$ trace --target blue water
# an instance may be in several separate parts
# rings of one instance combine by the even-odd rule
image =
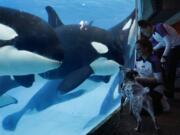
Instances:
[[[79,135],[83,135],[89,132],[116,109],[119,107],[120,99],[117,90],[118,82],[123,78],[117,72],[110,80],[108,83],[90,81],[92,80],[87,80],[72,92],[68,95],[61,97],[61,100],[56,101],[52,100],[55,94],[55,89],[53,92],[52,85],[49,90],[49,85],[51,82],[36,76],[36,81],[31,88],[17,87],[5,93],[14,97],[18,100],[18,104],[11,105],[0,109],[0,135]],[[47,14],[45,10],[45,6],[50,5],[54,7],[64,24],[77,24],[82,20],[93,21],[93,25],[103,28],[108,29],[120,22],[130,14],[134,7],[134,0],[0,0],[0,6],[4,6],[17,9],[31,13],[47,20]],[[32,99],[36,94],[40,94],[36,98]],[[6,121],[11,121],[11,124],[7,125]],[[53,82],[55,87],[58,82]],[[26,105],[30,102],[30,106]],[[12,127],[16,124],[16,128]],[[1,90],[1,83],[0,88]]]
[[[45,6],[50,5],[54,7],[58,12],[58,14],[63,22],[66,24],[78,23],[82,20],[86,20],[89,22],[93,20],[94,24],[92,25],[98,26],[104,28],[110,28],[121,21],[133,10],[135,2],[134,0],[1,0],[0,3],[1,6],[12,7],[10,8],[20,9],[27,12],[32,13],[43,18],[47,21],[47,15],[44,8]]]

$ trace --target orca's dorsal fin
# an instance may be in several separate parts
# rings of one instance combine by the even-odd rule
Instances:
[[[95,22],[93,21],[94,20],[90,21],[88,25],[91,26],[93,26],[91,25]]]
[[[46,10],[48,14],[48,23],[54,28],[58,27],[62,25],[64,25],[58,16],[55,10],[50,6],[46,6]]]

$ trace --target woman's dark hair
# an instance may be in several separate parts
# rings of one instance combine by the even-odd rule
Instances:
[[[138,44],[143,48],[147,48],[149,52],[152,52],[153,51],[153,47],[152,44],[148,39],[144,38],[144,39],[137,40],[136,43],[137,44]]]
[[[138,22],[138,26],[143,28],[147,28],[148,26],[152,26],[152,25],[149,21],[145,20],[139,20]]]

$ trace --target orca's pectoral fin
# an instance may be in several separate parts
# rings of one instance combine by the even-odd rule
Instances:
[[[89,79],[96,82],[102,82],[103,80],[104,83],[108,83],[110,80],[111,76],[107,76],[109,75],[105,76],[91,76]]]
[[[61,21],[56,12],[51,6],[46,6],[46,10],[48,14],[48,21],[50,25],[54,28],[58,27],[59,26],[63,25],[62,21]]]
[[[88,78],[93,72],[93,71],[90,66],[86,66],[84,67],[83,67],[79,69],[72,72],[64,78],[64,79],[60,84],[58,88],[61,92],[62,93],[66,93],[74,89],[75,88]]]
[[[4,95],[0,96],[0,108],[3,107],[7,106],[11,104],[16,104],[18,102],[15,98],[8,95]]]
[[[35,79],[34,75],[26,75],[24,76],[13,76],[16,82],[17,82],[21,85],[25,87],[31,87]]]

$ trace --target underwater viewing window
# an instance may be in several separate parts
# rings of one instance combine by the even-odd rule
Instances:
[[[135,4],[134,0],[85,0],[87,1],[79,0],[30,0],[22,1],[0,0],[0,29],[2,29],[0,36],[0,113],[1,115],[0,120],[1,124],[0,129],[0,134],[5,135],[76,135],[85,135],[97,127],[111,115],[120,105],[120,96],[118,92],[118,87],[123,78],[123,72],[119,68],[127,62],[133,63],[134,57],[133,51],[134,35],[136,31],[134,10]]]

